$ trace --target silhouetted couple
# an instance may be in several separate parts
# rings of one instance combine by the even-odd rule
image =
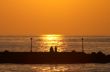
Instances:
[[[57,52],[57,46],[53,46],[55,47],[51,46],[50,48],[50,52]]]

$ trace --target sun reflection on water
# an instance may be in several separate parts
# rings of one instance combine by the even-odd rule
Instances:
[[[57,65],[59,66],[55,65],[42,65],[33,67],[32,66],[32,70],[36,72],[64,72],[68,70],[68,69],[69,68],[64,65]]]
[[[63,36],[62,35],[58,35],[54,34],[56,35],[52,34],[53,35],[42,35],[41,38],[42,36],[43,46],[45,46],[45,48],[42,48],[42,51],[49,51],[49,49],[52,45],[54,47],[57,46],[58,48],[58,52],[62,52],[63,50],[61,47],[62,43],[63,45],[62,39],[63,41]]]

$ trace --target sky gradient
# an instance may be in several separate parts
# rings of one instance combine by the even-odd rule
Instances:
[[[72,35],[84,35],[103,36],[109,36],[110,34],[110,0],[0,0],[0,35],[32,35],[51,34],[55,34]]]

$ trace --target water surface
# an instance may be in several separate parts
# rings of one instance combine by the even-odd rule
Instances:
[[[32,38],[32,42],[33,52],[48,52],[51,45],[52,46],[58,46],[58,50],[59,52],[66,51],[73,51],[71,50],[79,51],[83,51],[81,50],[82,48],[82,37],[80,36],[75,37],[73,36],[54,36],[49,35],[45,36],[0,36],[0,51],[4,51],[7,50],[11,52],[30,52],[31,42],[30,38]],[[90,63],[86,64],[0,64],[0,72],[110,72],[110,63],[104,64],[97,64],[93,63]],[[84,42],[84,51],[87,53],[102,51],[103,52],[106,54],[110,54],[110,37],[102,37],[104,36],[98,37],[89,37],[85,36],[84,38],[83,36]]]
[[[32,64],[34,65],[26,64],[0,64],[0,72],[110,72],[110,64]]]
[[[60,52],[65,51],[71,51],[73,50],[78,51],[82,51],[82,37],[80,36],[70,36],[54,35],[45,35],[47,36],[43,35],[45,36],[0,36],[0,51],[3,51],[7,50],[11,52],[30,52],[31,42],[30,38],[32,38],[32,42],[33,52],[48,52],[51,45],[52,46],[56,46],[58,47],[58,51]],[[96,52],[101,51],[107,54],[110,54],[110,37],[105,37],[101,36],[99,37],[93,36],[95,37],[89,37],[85,36],[84,38],[83,36],[84,42],[84,49],[86,53]]]

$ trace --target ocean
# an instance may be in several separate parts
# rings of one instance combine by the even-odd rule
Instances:
[[[0,64],[0,72],[110,72],[110,64],[109,63],[107,64]]]
[[[78,52],[82,51],[82,37],[83,39],[83,43],[84,51],[87,53],[96,52],[101,51],[106,54],[110,54],[110,37],[106,36],[108,37],[104,36],[90,36],[92,37],[85,36],[81,37],[83,36],[64,36],[60,35],[62,36],[58,35],[43,35],[41,36],[0,36],[0,51],[4,51],[7,50],[11,52],[29,52],[31,47],[31,39],[29,38],[32,38],[32,48],[33,52],[48,52],[51,46],[54,46],[52,47],[56,46],[58,47],[58,51],[61,52],[70,52],[74,50],[76,51],[80,51]]]
[[[106,54],[110,54],[110,37],[108,36],[76,36],[70,36],[54,35],[44,35],[40,36],[0,36],[0,50],[1,52],[5,51],[14,52],[30,52],[32,46],[32,51],[35,52],[48,52],[51,46],[55,47],[56,45],[58,48],[58,52],[65,52],[78,51],[78,52],[82,51],[82,45],[84,49],[85,54],[86,53],[88,53],[101,51]],[[88,63],[84,64],[0,64],[0,72],[109,72],[110,70],[110,63],[101,64],[93,63]]]

